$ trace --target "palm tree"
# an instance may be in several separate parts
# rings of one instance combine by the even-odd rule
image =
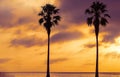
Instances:
[[[98,72],[98,65],[99,59],[98,58],[99,54],[98,49],[98,42],[99,28],[100,24],[102,26],[106,26],[107,22],[108,24],[107,18],[110,18],[110,16],[111,15],[107,14],[106,5],[101,2],[97,1],[96,1],[94,2],[93,2],[91,6],[87,9],[86,8],[85,14],[89,15],[88,16],[87,21],[88,26],[91,26],[93,23],[94,28],[95,28],[96,42],[96,68],[95,77],[99,77]]]
[[[50,62],[49,59],[50,61],[50,35],[52,26],[58,25],[58,21],[60,21],[61,17],[57,14],[59,13],[59,9],[57,9],[54,5],[48,4],[44,5],[46,6],[42,6],[42,11],[39,12],[41,13],[37,14],[42,17],[39,19],[40,26],[42,24],[45,28],[47,32],[48,36],[48,48],[47,61],[47,73],[46,77],[50,77],[50,66],[49,68],[50,64],[49,66]]]

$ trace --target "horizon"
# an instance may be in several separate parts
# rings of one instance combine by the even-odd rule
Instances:
[[[58,25],[52,28],[50,39],[50,70],[51,72],[55,71],[59,71],[64,72],[64,71],[71,72],[83,72],[88,71],[86,72],[91,72],[95,71],[96,48],[96,42],[94,30],[94,27],[89,27],[86,22],[87,17],[84,13],[86,9],[90,6],[93,1],[89,0],[28,0],[30,1],[22,0],[13,0],[13,2],[10,2],[10,0],[0,0],[0,38],[0,71],[6,71],[4,72],[11,71],[19,71],[17,72],[24,71],[29,71],[27,72],[36,71],[46,71],[47,51],[47,33],[42,24],[41,26],[38,21],[40,17],[39,18],[38,14],[41,10],[41,6],[43,6],[47,3],[53,4],[54,5],[61,10],[59,14],[62,18]],[[119,27],[120,21],[119,23],[120,17],[120,12],[119,8],[120,4],[120,0],[119,1],[107,0],[99,0],[102,2],[107,5],[108,13],[110,14],[111,18],[112,19],[108,19],[109,23],[104,27],[100,26],[99,41],[99,72],[120,72],[120,29],[119,31],[120,25]]]
[[[96,73],[94,72],[49,72],[52,73],[69,73],[74,74],[77,73],[75,74],[80,73]],[[0,72],[1,73],[47,73],[45,72]],[[108,74],[120,74],[120,72],[100,72],[98,73],[105,74],[103,73]]]

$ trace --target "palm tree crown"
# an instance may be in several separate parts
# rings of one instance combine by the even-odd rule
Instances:
[[[107,14],[106,5],[101,2],[97,1],[93,2],[93,4],[89,7],[91,8],[86,9],[85,13],[89,15],[89,17],[87,19],[87,23],[90,27],[92,24],[95,26],[95,29],[98,29],[97,33],[99,33],[99,29],[99,25],[106,26],[107,22],[108,24],[107,17],[110,18],[110,16],[111,15]]]
[[[42,6],[42,11],[37,15],[41,16],[40,20],[39,21],[40,25],[43,24],[46,29],[48,34],[50,34],[51,28],[53,26],[57,25],[58,24],[58,20],[59,22],[61,18],[59,15],[56,14],[59,13],[59,9],[55,9],[57,8],[55,6],[50,4],[46,4],[45,6]]]

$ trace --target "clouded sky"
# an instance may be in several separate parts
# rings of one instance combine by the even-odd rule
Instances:
[[[93,1],[89,0],[12,0],[12,2],[9,0],[0,0],[0,71],[9,72],[24,72],[24,71],[28,72],[32,71],[36,72],[41,72],[46,71],[46,66],[47,44],[47,34],[43,26],[40,26],[38,22],[39,19],[38,14],[41,10],[41,6],[45,4],[46,3],[50,3],[56,5],[59,9],[60,7],[60,14],[62,18],[58,26],[52,28],[51,38],[50,55],[51,59],[50,61],[51,71],[56,72],[87,72],[91,72],[95,71],[95,54],[96,48],[95,41],[94,27],[90,27],[86,24],[86,20],[87,16],[84,13],[85,9],[89,7]],[[120,61],[120,30],[119,32],[120,9],[119,11],[120,1],[118,0],[100,0],[103,2],[108,5],[107,6],[108,12],[111,16],[111,19],[108,19],[109,23],[106,27],[100,27],[99,44],[99,65],[100,71],[105,72],[120,72],[120,65],[119,67]]]

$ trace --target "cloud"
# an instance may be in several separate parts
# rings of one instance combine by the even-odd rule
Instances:
[[[73,23],[77,24],[82,23],[86,23],[86,16],[84,12],[85,12],[85,8],[86,9],[91,5],[93,1],[89,0],[61,0],[61,7],[60,5],[61,11],[64,15],[63,14],[65,22],[68,22],[69,24]],[[112,19],[108,19],[109,23],[107,26],[109,26],[101,30],[103,32],[108,32],[109,34],[105,36],[103,41],[106,42],[111,42],[113,43],[115,38],[120,35],[119,28],[120,28],[119,24],[120,16],[120,10],[118,8],[120,5],[119,6],[120,1],[115,1],[111,0],[107,1],[109,0],[102,0],[100,1],[107,5],[107,8],[109,12],[107,13],[110,14],[111,18]]]
[[[47,53],[46,52],[43,52],[39,53],[39,55],[43,55]]]
[[[93,1],[89,0],[61,0],[61,5],[60,9],[61,7],[61,12],[63,12],[65,17],[66,22],[71,23],[79,24],[80,23],[86,22],[85,16],[86,17],[85,13],[85,9],[87,9],[91,3]]]
[[[18,47],[19,46],[29,47],[27,48],[34,46],[42,46],[47,43],[41,39],[36,38],[32,36],[31,37],[23,38],[19,38],[11,40],[10,44],[10,48],[12,46]]]
[[[120,58],[120,53],[115,52],[111,52],[104,55],[104,56],[108,58]]]
[[[100,31],[104,32],[108,32],[108,34],[104,36],[103,41],[104,42],[109,42],[114,43],[116,41],[114,39],[120,35],[119,26],[120,25],[114,24],[113,25],[109,25],[106,27],[104,27],[106,28]]]
[[[29,23],[34,22],[33,18],[29,16],[26,17],[25,15],[23,18],[23,16],[19,18],[15,16],[16,15],[12,13],[13,9],[11,8],[0,8],[0,28],[8,29],[13,27],[22,26],[20,25]]]
[[[66,58],[59,58],[55,59],[51,59],[50,61],[50,64],[52,64],[65,61],[69,59]]]
[[[46,44],[47,44],[47,39],[43,40],[40,38],[34,37],[36,36],[32,36],[30,37],[16,38],[11,40],[10,43],[10,47],[14,47],[12,46],[16,47],[21,46],[27,47],[38,46],[42,46]],[[50,38],[52,43],[54,43],[66,41],[66,42],[77,39],[81,37],[82,37],[82,33],[78,32],[59,32],[61,33],[57,33]],[[14,33],[16,34],[21,34],[21,31],[19,30]]]
[[[12,3],[7,0],[2,0],[2,2],[0,4],[0,28],[7,29],[15,27],[22,26],[22,24],[26,24],[28,23],[35,22],[37,20],[36,16],[37,18],[37,14],[33,12],[33,8],[27,7],[26,7],[22,4],[21,6],[21,2],[17,1],[13,1]],[[16,6],[17,5],[19,6]]]
[[[64,42],[62,41],[66,42],[64,41],[69,41],[77,39],[81,37],[82,37],[82,33],[75,31],[77,32],[61,32],[57,33],[51,37],[51,42],[53,43],[60,42]]]
[[[111,16],[110,22],[117,23],[118,25],[120,18],[119,19],[120,16],[120,10],[118,8],[120,5],[119,6],[120,1],[119,0],[115,1],[111,0],[107,1],[109,0],[102,0],[102,3],[103,1],[106,5],[107,3],[107,6],[109,13]]]
[[[7,28],[12,26],[13,24],[12,20],[14,19],[14,16],[12,12],[12,8],[0,8],[0,28]]]
[[[92,66],[96,64],[94,63],[87,63],[83,64],[83,66]]]
[[[92,48],[96,46],[96,44],[86,44],[88,45],[83,45],[88,48]]]
[[[12,59],[4,58],[0,58],[0,64],[3,63],[5,63],[11,60]]]
[[[17,24],[24,24],[29,23],[33,21],[32,18],[28,17],[22,17],[18,19]]]

